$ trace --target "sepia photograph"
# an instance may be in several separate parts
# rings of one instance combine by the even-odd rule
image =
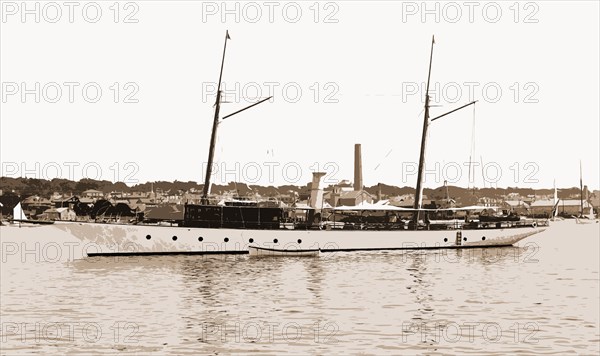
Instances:
[[[400,1],[384,0],[300,1],[100,0],[90,1],[0,0],[0,355],[549,355],[600,355],[600,1]]]

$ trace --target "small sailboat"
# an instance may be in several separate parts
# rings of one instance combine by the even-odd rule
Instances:
[[[589,210],[588,219],[592,220],[596,219],[592,205],[591,207],[590,205]]]
[[[256,257],[315,257],[319,256],[320,250],[318,249],[294,249],[296,248],[288,249],[278,249],[262,247],[254,246],[249,246],[249,255]]]
[[[582,164],[580,160],[580,205],[581,203],[580,210],[581,208],[580,213],[578,217],[576,217],[576,223],[579,224],[588,224],[592,223],[594,219],[593,209],[590,205],[589,210],[589,215],[584,215],[584,203],[583,194],[584,188],[583,190],[582,171]],[[586,196],[586,198],[585,202],[589,205],[589,197]],[[587,185],[586,187],[586,194],[587,192]]]
[[[13,209],[13,220],[16,221],[27,221],[28,219],[22,208],[20,201]]]
[[[20,201],[13,209],[13,217],[9,222],[15,226],[24,227],[32,227],[36,226],[43,225],[53,224],[53,221],[38,220],[33,220],[29,219],[22,208]]]
[[[594,209],[592,205],[590,204],[589,191],[590,190],[586,190],[586,202],[588,202],[588,205],[589,209],[588,214],[586,217],[591,221],[595,220],[596,218],[594,213]]]
[[[554,183],[554,191],[553,204],[553,208],[551,216],[551,221],[556,221],[558,218],[558,205],[560,201],[560,200],[558,197],[558,192],[557,190],[555,180]]]

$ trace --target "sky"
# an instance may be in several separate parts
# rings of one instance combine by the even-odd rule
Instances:
[[[482,2],[403,2],[381,1],[283,2],[101,1],[97,2],[1,2],[0,43],[0,151],[2,176],[39,178],[102,179],[130,184],[162,180],[203,181],[214,112],[215,96],[226,29],[230,32],[223,73],[221,117],[271,95],[273,99],[219,123],[213,183],[235,181],[264,185],[307,184],[313,171],[326,171],[326,184],[353,179],[354,144],[361,143],[364,184],[415,185],[423,121],[423,109],[432,35],[435,39],[431,78],[432,118],[476,99],[478,103],[431,123],[427,142],[425,187],[436,187],[445,183],[466,187],[523,187],[542,188],[579,186],[580,161],[584,183],[594,190],[600,187],[599,147],[599,5],[598,1]]]

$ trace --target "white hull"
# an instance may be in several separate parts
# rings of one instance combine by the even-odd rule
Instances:
[[[167,254],[249,254],[249,245],[275,249],[319,249],[324,252],[373,250],[426,249],[490,247],[510,246],[527,237],[546,230],[540,227],[529,227],[500,229],[411,231],[407,230],[382,231],[366,230],[261,230],[193,228],[138,225],[123,225],[95,223],[57,222],[51,226],[69,233],[81,241],[85,248],[84,254],[92,255]],[[462,234],[460,244],[456,243],[457,231]]]

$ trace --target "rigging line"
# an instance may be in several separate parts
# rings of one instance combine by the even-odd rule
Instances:
[[[421,117],[421,116],[423,113],[425,109],[423,108],[419,113],[417,116],[417,117]]]
[[[468,188],[471,184],[473,178],[473,188],[475,188],[474,175],[475,177],[475,169],[472,164],[472,157],[474,156],[475,150],[475,116],[476,118],[475,112],[476,114],[475,109],[476,105],[473,105],[473,109],[472,130],[471,145],[470,149],[469,166],[469,177]]]
[[[482,156],[480,156],[480,160],[482,169],[481,168],[482,174],[483,186],[484,190],[486,186],[485,182],[486,183],[485,175],[483,167],[484,167],[483,160]],[[491,189],[491,185],[490,183],[490,187]]]
[[[390,154],[392,153],[393,149],[389,149],[389,150],[385,155],[381,161],[374,167],[373,171],[376,171],[381,165]]]
[[[223,157],[224,147],[223,145],[219,145],[219,146],[218,150],[215,150],[215,157],[214,161],[217,166],[220,166],[222,157]],[[221,141],[220,133],[217,133],[217,136],[215,141],[215,145]]]
[[[472,155],[469,155],[469,166],[468,177],[468,181],[467,190],[469,190],[471,186],[471,169],[472,159]],[[474,185],[473,183],[473,187],[474,189]]]

